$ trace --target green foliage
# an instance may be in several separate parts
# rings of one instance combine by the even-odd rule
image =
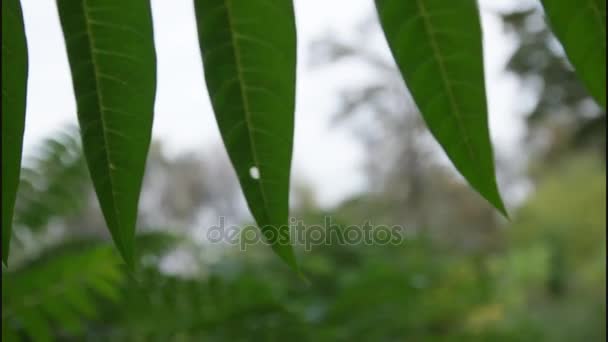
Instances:
[[[151,341],[183,340],[240,341],[256,340],[337,341],[419,340],[424,341],[593,341],[605,338],[605,167],[593,158],[577,157],[553,168],[549,177],[539,183],[537,192],[514,216],[513,224],[505,230],[508,244],[490,253],[443,247],[438,237],[422,234],[406,239],[403,244],[386,246],[326,244],[314,247],[299,266],[311,282],[305,285],[294,273],[286,273],[282,264],[264,246],[254,246],[245,253],[229,249],[219,262],[187,275],[169,274],[159,266],[167,253],[186,250],[181,239],[163,234],[138,234],[136,262],[145,266],[131,274],[119,265],[120,257],[105,243],[70,239],[56,247],[29,256],[30,261],[15,269],[3,271],[3,336],[6,341],[32,340]],[[338,228],[345,228],[378,211],[382,200],[364,195],[328,212],[319,211],[312,206],[297,215],[308,225],[322,223],[327,215],[335,216]],[[70,150],[74,139],[61,138],[47,158],[40,156],[31,160],[44,161],[52,175],[66,174],[58,169],[73,167],[65,156],[77,153],[56,153]],[[441,223],[444,230],[466,235],[474,244],[477,238],[461,228],[456,216],[450,216]],[[452,205],[460,209],[458,214],[477,215],[476,205],[469,213],[466,202],[457,196]],[[69,185],[72,180],[62,177],[72,196],[79,198],[89,194]],[[32,183],[45,183],[49,175],[24,173]]]
[[[297,269],[295,257],[289,244],[288,203],[294,124],[296,68],[296,35],[293,3],[288,0],[242,1],[226,0],[194,0],[200,45],[209,92],[223,140],[254,218],[279,256],[292,267]]]
[[[9,341],[18,341],[20,336],[25,335],[36,341],[44,341],[55,340],[58,336],[71,337],[82,336],[92,329],[91,324],[118,318],[128,320],[129,315],[118,315],[114,313],[106,317],[108,309],[114,310],[128,302],[135,305],[135,298],[142,298],[159,290],[154,287],[155,283],[148,279],[151,269],[136,273],[128,273],[120,262],[120,258],[112,247],[107,243],[89,239],[72,238],[44,251],[18,268],[10,271],[3,270],[2,289],[2,320],[4,337]],[[137,243],[140,248],[135,256],[139,263],[150,258],[157,258],[181,241],[178,237],[164,233],[145,233],[137,236]],[[158,307],[141,305],[133,308],[128,313],[148,317],[151,311],[138,312],[139,309],[158,310]]]
[[[546,178],[541,181],[535,194],[517,215],[509,232],[510,252],[502,258],[494,260],[493,269],[502,274],[501,281],[497,287],[503,305],[522,319],[539,326],[543,340],[558,341],[599,341],[605,339],[606,301],[606,179],[605,167],[597,159],[582,155],[566,160],[554,167]]]
[[[561,42],[571,62],[590,93],[601,106],[606,110],[606,0],[567,1],[555,0],[542,0],[545,11],[554,32]]]
[[[421,0],[408,1],[392,0],[377,0],[376,4],[386,37],[403,77],[429,128],[455,166],[474,188],[506,216],[506,211],[496,184],[492,148],[489,135],[486,103],[480,21],[476,1],[469,0],[461,1]]]
[[[567,258],[578,264],[587,259],[592,259],[602,252],[598,242],[606,237],[606,180],[602,165],[596,160],[585,155],[581,155],[558,164],[552,173],[542,181],[536,194],[531,198],[529,203],[519,214],[519,218],[515,227],[511,234],[513,239],[520,245],[544,239],[571,257]],[[571,227],[578,227],[584,231],[576,231]],[[574,256],[581,259],[575,261]]]
[[[25,119],[25,113],[28,64],[26,40],[21,8],[19,0],[2,1],[2,148],[2,261],[6,264],[8,259],[11,235],[13,212],[15,199],[19,181],[19,177]]]
[[[293,330],[280,328],[297,324],[298,318],[287,311],[273,294],[270,287],[264,282],[254,277],[243,275],[232,279],[218,275],[212,275],[207,279],[187,279],[164,275],[153,269],[148,269],[136,284],[125,287],[123,293],[126,307],[130,308],[112,319],[112,323],[119,327],[114,333],[110,332],[107,338],[114,340],[148,340],[159,341],[176,339],[187,340],[269,340],[288,337]],[[116,308],[108,308],[112,313]]]
[[[112,301],[119,299],[119,284],[124,280],[119,263],[119,258],[109,246],[97,246],[78,241],[58,248],[50,252],[47,257],[43,255],[34,262],[14,272],[8,273],[3,272],[2,287],[2,330],[7,341],[15,341],[19,334],[24,333],[34,341],[53,341],[56,330],[71,335],[81,334],[85,329],[84,322],[95,317],[97,303],[102,299]]]
[[[310,225],[335,216],[341,229],[374,218],[404,224],[404,213],[416,215],[403,244],[384,246],[327,244],[315,247],[298,266],[311,282],[306,285],[264,248],[253,247],[245,253],[224,246],[219,259],[208,246],[161,233],[132,236],[152,113],[154,68],[150,10],[146,1],[59,0],[59,8],[73,74],[86,157],[72,133],[45,142],[43,152],[24,160],[14,216],[16,236],[52,233],[55,223],[66,230],[51,248],[41,243],[2,271],[2,340],[198,341],[202,340],[387,341],[594,341],[605,340],[606,192],[605,165],[592,156],[581,155],[546,165],[532,165],[550,176],[534,178],[536,190],[504,225],[461,185],[425,157],[415,140],[423,140],[415,129],[406,130],[389,119],[382,123],[409,139],[395,149],[402,156],[383,189],[347,202],[328,212],[318,210],[311,199],[297,213]],[[296,39],[291,1],[195,0],[195,11],[207,82],[221,133],[252,211],[259,225],[285,223],[293,131]],[[377,0],[385,32],[402,73],[429,126],[463,175],[498,208],[504,210],[496,188],[485,106],[479,25],[475,1],[416,0],[408,2]],[[126,262],[144,266],[129,272],[120,265],[121,258],[100,233],[81,239],[94,222],[83,209],[92,190],[87,181],[87,162],[106,218]],[[6,95],[25,85],[6,77],[5,70],[18,70],[20,59],[5,66],[6,44],[19,37],[10,20],[3,24],[3,62],[2,149],[6,147],[5,121],[20,118],[5,108]],[[178,265],[200,262],[192,271],[177,274],[165,264],[173,254],[194,253],[194,260],[177,258]],[[204,205],[187,206],[175,215],[194,216],[218,204],[220,195],[211,191]],[[592,64],[577,65],[576,57],[586,43],[569,42],[558,32],[579,74]],[[188,160],[167,167],[179,175],[196,174],[200,169]],[[10,216],[3,205],[3,254],[7,251]],[[293,252],[288,248],[276,252],[294,267]],[[371,90],[372,96],[385,103],[383,84]],[[19,2],[6,0],[2,3],[4,20],[9,7]],[[559,24],[546,1],[547,11],[557,31]],[[3,149],[3,171],[7,162],[14,161]],[[574,20],[575,33],[587,24]],[[466,144],[471,144],[476,159],[467,154]],[[251,166],[257,167],[260,179],[251,176]],[[598,77],[585,81],[591,91]],[[7,178],[3,172],[3,201],[5,196]]]
[[[296,262],[290,246],[280,242],[287,234],[289,179],[292,149],[296,75],[296,34],[292,0],[243,1],[229,0],[195,0],[195,11],[206,79],[220,131],[253,215],[281,258],[295,268]],[[134,267],[134,236],[139,198],[151,131],[156,83],[156,65],[149,0],[58,0],[58,7],[70,64],[86,161],[107,225],[120,252],[128,265]],[[475,189],[500,211],[507,214],[496,184],[491,142],[489,138],[478,8],[474,0],[451,1],[425,0],[407,1],[377,0],[381,21],[397,64],[429,128],[456,167]],[[3,6],[3,58],[3,115],[3,193],[2,226],[3,261],[7,257],[22,141],[27,57],[21,12],[17,0],[6,0]],[[605,106],[605,2],[590,0],[585,5],[546,0],[545,6],[553,25],[578,73],[597,100]]]
[[[147,153],[151,138],[156,80],[156,67],[150,6],[147,0],[128,1],[60,0],[57,4],[66,44],[76,98],[84,150],[100,204],[113,238],[127,264],[133,267],[133,245],[139,197]]]
[[[88,175],[77,131],[73,130],[48,139],[42,142],[40,152],[27,158],[22,169],[18,197],[16,202],[14,222],[16,226],[26,227],[32,231],[42,230],[54,218],[59,217],[68,218],[81,211],[87,203],[79,196],[90,191],[90,179]]]

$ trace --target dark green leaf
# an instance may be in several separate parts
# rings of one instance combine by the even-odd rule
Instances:
[[[277,254],[292,267],[296,268],[296,261],[291,246],[288,242],[288,199],[294,123],[296,56],[296,36],[293,3],[289,0],[270,0],[252,1],[230,0],[194,0],[200,45],[203,59],[206,81],[222,137],[244,193],[251,212]]]
[[[2,0],[2,115],[2,257],[3,263],[7,262],[9,252],[12,224],[13,212],[18,185],[22,152],[23,135],[24,131],[28,64],[26,40],[22,12],[19,0]]]
[[[456,0],[452,1],[438,0],[376,0],[376,4],[387,40],[404,79],[431,132],[443,148],[457,169],[477,191],[506,216],[506,212],[496,184],[493,155],[489,134],[484,80],[481,31],[478,9],[475,0]]]
[[[542,0],[549,21],[555,34],[560,40],[570,61],[590,93],[602,107],[606,110],[606,0],[583,0],[579,1],[567,0]]]
[[[85,155],[102,210],[113,238],[127,264],[133,266],[135,229],[139,196],[151,134],[156,83],[155,54],[149,0],[58,0],[58,7],[70,64]]]

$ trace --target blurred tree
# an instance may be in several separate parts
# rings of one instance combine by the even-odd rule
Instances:
[[[505,31],[515,35],[519,45],[507,64],[507,70],[517,75],[525,85],[536,93],[536,99],[528,114],[529,131],[528,136],[529,142],[537,146],[539,155],[550,160],[557,159],[570,149],[580,149],[595,150],[605,158],[606,134],[606,114],[591,98],[566,58],[563,50],[547,26],[544,15],[538,7],[534,6],[501,15]]]
[[[606,337],[605,321],[606,317],[606,176],[604,164],[593,154],[566,159],[548,168],[536,192],[519,212],[509,232],[509,252],[497,262],[495,269],[502,277],[497,279],[498,291],[501,295],[501,300],[514,314],[538,326],[542,332],[542,340],[559,341],[603,341]]]

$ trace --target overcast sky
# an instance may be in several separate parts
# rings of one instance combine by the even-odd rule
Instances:
[[[362,150],[349,132],[329,127],[329,120],[337,105],[336,99],[340,89],[353,82],[365,82],[367,75],[354,69],[345,74],[341,68],[311,69],[307,63],[310,59],[310,43],[330,32],[352,40],[357,38],[356,26],[373,13],[373,0],[295,0],[299,45],[299,59],[294,160],[294,175],[314,185],[321,204],[329,206],[360,190],[364,183],[359,166],[362,160]],[[204,83],[191,0],[152,0],[155,37],[158,62],[158,82],[153,137],[163,141],[171,155],[198,150],[207,150],[221,142]],[[39,141],[66,126],[77,122],[75,103],[68,64],[54,0],[22,0],[30,58],[25,145],[26,155]],[[495,9],[508,7],[519,0],[483,0],[481,5],[483,22],[487,85],[489,98],[491,132],[497,148],[508,152],[521,136],[521,107],[526,98],[516,80],[503,72],[504,64],[515,45],[513,39],[504,34],[498,20],[492,13]],[[374,47],[381,53],[388,55],[388,49],[383,39],[378,39]]]

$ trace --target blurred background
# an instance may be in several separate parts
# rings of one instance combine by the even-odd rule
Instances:
[[[366,223],[405,226],[408,238],[398,246],[321,244],[310,251],[296,250],[308,283],[282,264],[267,246],[251,246],[245,252],[234,246],[208,243],[207,232],[223,216],[230,225],[246,225],[252,222],[218,134],[205,89],[190,1],[152,1],[159,67],[154,135],[141,200],[137,243],[141,269],[134,274],[126,273],[107,233],[81,152],[68,67],[54,3],[22,0],[31,59],[24,165],[15,214],[15,230],[9,267],[2,270],[2,330],[4,339],[132,341],[200,340],[431,341],[601,341],[606,339],[606,116],[588,96],[548,28],[535,0],[481,0],[490,119],[500,186],[511,213],[510,222],[501,217],[457,175],[427,131],[391,59],[370,0],[295,0],[299,35],[298,100],[290,214],[308,225],[323,223],[326,216],[341,227]]]

